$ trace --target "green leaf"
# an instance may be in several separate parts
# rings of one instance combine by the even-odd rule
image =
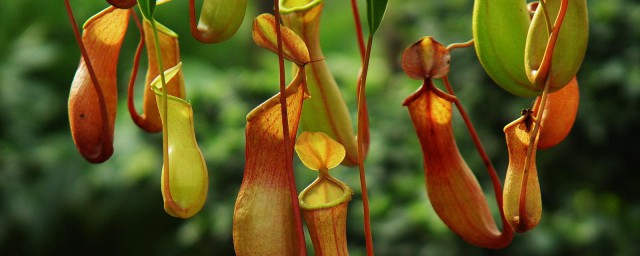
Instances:
[[[145,18],[150,20],[152,19],[156,4],[156,1],[154,0],[137,0],[138,4],[139,7],[142,14]]]
[[[385,13],[388,1],[389,0],[366,0],[367,8],[367,18],[369,27],[370,37],[376,32],[380,25],[382,19]]]

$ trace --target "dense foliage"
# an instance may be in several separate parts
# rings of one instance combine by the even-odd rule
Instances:
[[[246,113],[277,91],[278,77],[276,56],[255,46],[250,37],[251,18],[271,10],[268,2],[251,2],[243,25],[231,40],[215,46],[200,44],[186,33],[182,34],[181,45],[188,98],[197,114],[195,122],[198,139],[209,169],[210,183],[207,203],[200,214],[189,220],[173,219],[163,211],[160,190],[161,134],[149,135],[140,130],[130,121],[122,93],[116,122],[115,153],[109,161],[100,165],[89,164],[77,154],[69,132],[66,107],[70,83],[78,63],[79,54],[61,1],[0,1],[0,135],[0,255],[49,255],[79,253],[118,255],[232,255],[231,227],[233,207],[241,180],[244,161],[244,127]],[[424,35],[431,35],[444,44],[466,41],[471,38],[471,1],[390,1],[386,17],[379,29],[371,63],[367,89],[372,132],[371,149],[366,163],[374,240],[378,255],[455,255],[468,254],[551,255],[632,255],[640,252],[640,202],[636,168],[638,136],[634,133],[640,128],[640,45],[640,3],[631,0],[589,1],[591,39],[579,77],[582,98],[576,124],[568,139],[555,148],[538,152],[538,166],[545,209],[540,226],[529,233],[517,235],[512,245],[501,251],[480,249],[467,244],[445,227],[430,207],[425,192],[420,148],[406,110],[400,103],[420,85],[404,75],[399,64],[401,52],[408,45]],[[471,48],[453,52],[450,76],[459,97],[469,112],[484,144],[502,177],[508,161],[502,131],[503,126],[518,116],[531,100],[515,98],[500,89],[484,74]],[[355,118],[355,86],[360,63],[351,15],[342,14],[348,1],[327,1],[321,34],[324,53]],[[349,214],[349,249],[352,255],[363,255],[364,247],[357,170],[338,166],[337,176],[356,190]],[[489,179],[459,117],[454,115],[454,127],[461,150],[483,186],[488,198],[494,198]],[[188,31],[187,1],[173,1],[157,11],[156,18],[178,31]],[[120,59],[120,92],[125,91],[138,34],[129,31]],[[107,5],[105,1],[75,1],[76,16],[81,22]],[[298,184],[309,184],[315,177],[296,160]]]

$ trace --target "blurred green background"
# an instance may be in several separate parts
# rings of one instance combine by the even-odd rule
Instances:
[[[120,104],[115,133],[115,153],[111,159],[100,165],[88,164],[77,152],[70,135],[67,117],[67,101],[70,85],[80,57],[62,1],[0,1],[0,255],[65,255],[82,253],[92,255],[234,255],[231,234],[234,202],[243,176],[245,114],[278,91],[277,56],[254,45],[250,35],[251,19],[260,13],[270,11],[269,1],[251,1],[244,23],[234,38],[219,45],[201,45],[189,35],[187,0],[176,0],[158,8],[157,19],[181,35],[181,46],[188,97],[193,104],[197,137],[209,168],[210,188],[207,204],[198,215],[188,220],[175,219],[164,212],[160,190],[161,134],[145,134],[132,123],[126,110],[126,87],[139,34],[131,24],[120,56],[119,81]],[[640,196],[638,154],[640,116],[640,2],[632,0],[589,1],[590,40],[586,58],[578,76],[581,92],[580,110],[573,130],[568,139],[555,148],[538,152],[538,166],[544,209],[541,224],[529,233],[516,235],[510,247],[496,251],[473,247],[448,230],[434,213],[426,197],[420,147],[407,112],[400,103],[421,84],[406,77],[399,66],[402,49],[423,36],[431,35],[444,44],[467,41],[471,38],[471,0],[406,1],[390,1],[387,14],[375,41],[367,90],[372,132],[371,152],[366,162],[375,248],[378,255],[634,255],[640,254]],[[503,179],[508,161],[502,128],[532,103],[532,99],[517,98],[499,89],[482,71],[472,49],[453,51],[450,77],[459,97],[468,111],[493,162]],[[321,30],[323,47],[327,62],[341,88],[348,105],[355,117],[355,82],[360,63],[348,1],[327,1]],[[357,170],[341,167],[332,172],[357,191],[350,206],[348,226],[349,250],[353,256],[365,253]],[[489,179],[460,118],[456,116],[454,126],[460,149],[480,181],[495,213],[495,202]],[[76,17],[80,23],[107,6],[105,1],[72,1]],[[305,169],[296,159],[296,174],[299,191],[313,180],[315,173]],[[137,93],[140,104],[142,95],[140,87]]]

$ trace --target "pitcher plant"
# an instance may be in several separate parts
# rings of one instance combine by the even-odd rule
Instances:
[[[585,55],[588,37],[587,0],[546,0],[530,3],[520,0],[475,0],[473,4],[472,37],[470,41],[446,46],[429,36],[424,36],[403,51],[400,66],[409,77],[423,83],[403,103],[407,108],[422,151],[425,188],[431,207],[448,228],[470,244],[498,250],[509,245],[517,232],[522,233],[535,228],[542,220],[542,192],[536,162],[537,150],[555,147],[568,136],[575,120],[580,100],[577,75]],[[303,220],[306,224],[315,255],[348,255],[347,226],[348,203],[356,196],[362,199],[363,227],[367,255],[374,255],[374,242],[369,210],[365,165],[372,141],[366,95],[367,80],[374,38],[381,26],[388,0],[366,0],[367,32],[362,28],[357,1],[352,0],[344,10],[354,18],[354,32],[360,55],[361,70],[352,76],[357,88],[355,92],[346,92],[335,80],[322,50],[320,34],[324,0],[273,0],[273,13],[261,14],[253,19],[251,34],[255,44],[278,55],[279,86],[273,90],[275,95],[254,108],[246,116],[244,173],[235,203],[232,236],[236,255],[308,255]],[[118,103],[117,66],[131,16],[140,35],[127,92],[127,106],[133,122],[147,133],[163,132],[161,187],[165,211],[175,217],[190,218],[199,212],[207,202],[209,171],[196,139],[193,108],[187,99],[185,80],[180,54],[179,34],[155,20],[155,10],[170,0],[107,0],[110,6],[89,19],[83,27],[83,33],[77,28],[69,0],[64,1],[82,56],[69,93],[68,112],[72,138],[80,154],[90,163],[102,163],[113,155],[114,130]],[[503,128],[509,161],[503,183],[485,150],[468,114],[450,82],[451,50],[472,47],[484,70],[499,87],[516,96],[533,98],[516,120]],[[195,0],[188,0],[190,33],[198,41],[209,44],[226,41],[239,31],[247,9],[247,0],[204,0],[197,20]],[[458,111],[491,180],[497,209],[492,209],[474,172],[461,155],[454,134],[454,106]],[[148,67],[144,84],[141,114],[136,109],[134,90],[142,48],[146,48]],[[355,193],[347,184],[331,175],[329,170],[341,164],[345,168],[358,167],[360,191]],[[298,191],[294,167],[294,150],[303,166],[318,172],[318,178],[303,190]],[[354,93],[358,104],[350,107],[344,100],[343,93]],[[291,62],[293,78],[286,79],[285,60]],[[438,88],[434,80],[441,80],[444,88]]]

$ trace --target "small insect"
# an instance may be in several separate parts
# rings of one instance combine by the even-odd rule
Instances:
[[[527,131],[531,130],[533,126],[533,125],[537,120],[534,114],[534,111],[530,108],[526,108],[521,111],[521,116],[526,116],[526,119],[524,120],[526,127]]]

